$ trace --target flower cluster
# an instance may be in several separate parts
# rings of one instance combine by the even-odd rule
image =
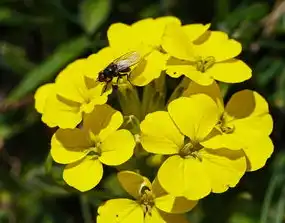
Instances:
[[[58,127],[51,140],[51,155],[54,161],[64,165],[63,178],[67,184],[83,192],[90,190],[98,185],[103,176],[103,165],[118,166],[132,158],[136,159],[158,155],[162,157],[159,161],[159,169],[152,184],[147,177],[138,174],[144,171],[142,166],[127,165],[129,169],[118,173],[118,179],[122,186],[134,199],[125,198],[108,200],[99,207],[97,219],[98,223],[116,223],[139,222],[157,223],[188,222],[183,214],[192,209],[198,201],[211,193],[221,193],[236,186],[245,172],[258,170],[263,167],[273,151],[273,145],[269,136],[273,128],[273,123],[266,100],[257,92],[245,89],[234,94],[225,105],[219,86],[219,82],[230,83],[240,83],[252,77],[251,69],[242,60],[235,58],[241,53],[242,47],[240,43],[228,37],[226,33],[218,31],[209,31],[210,25],[197,24],[183,25],[176,17],[163,17],[154,19],[150,18],[139,21],[131,25],[120,23],[112,24],[109,28],[107,34],[109,45],[98,52],[86,58],[76,60],[59,73],[54,82],[42,86],[35,92],[35,107],[42,116],[42,121],[50,127]],[[167,75],[173,78],[183,76],[184,87],[171,96],[164,108],[142,112],[142,107],[135,86],[156,89],[154,82],[165,81]],[[121,111],[116,110],[110,106],[117,106],[110,96],[117,93]],[[156,100],[155,98],[142,98],[142,101]]]

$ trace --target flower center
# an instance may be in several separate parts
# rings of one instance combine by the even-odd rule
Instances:
[[[151,216],[151,211],[154,205],[155,205],[154,200],[154,196],[151,190],[151,189],[146,186],[142,186],[141,190],[140,191],[140,196],[138,200],[138,202],[141,206],[143,210],[144,214],[144,217],[147,214]]]
[[[199,71],[203,73],[205,72],[214,65],[215,61],[215,58],[211,56],[210,56],[208,57],[207,57],[203,59],[204,58],[199,58],[196,62],[196,67],[197,71]]]
[[[227,122],[225,117],[223,114],[220,118],[220,119],[217,124],[218,129],[223,133],[226,134],[230,134],[234,132],[235,128],[235,126],[234,125]]]
[[[185,137],[184,144],[184,146],[180,149],[179,154],[181,157],[186,158],[193,157],[199,159],[201,161],[202,159],[199,153],[199,149],[200,150],[203,148],[201,144],[197,142],[192,141],[187,137]]]
[[[94,158],[99,158],[97,157],[101,156],[101,152],[102,152],[100,148],[100,145],[95,145],[93,146],[89,149],[88,156],[92,156]]]
[[[89,148],[88,156],[92,156],[93,158],[97,158],[102,155],[101,154],[102,152],[100,146],[101,148],[101,142],[98,136],[94,135],[91,131],[90,133],[90,138],[91,144]]]

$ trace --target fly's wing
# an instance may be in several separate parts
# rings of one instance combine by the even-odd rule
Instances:
[[[117,68],[119,72],[124,70],[138,63],[141,59],[141,57],[139,53],[135,51],[131,51],[133,52],[129,52],[114,60],[113,63],[117,65]]]

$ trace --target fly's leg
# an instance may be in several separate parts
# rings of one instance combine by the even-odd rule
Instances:
[[[104,94],[107,89],[109,84],[112,80],[111,78],[111,80],[104,82],[106,83],[102,92],[101,95],[102,96],[103,92]]]
[[[130,84],[130,85],[134,87],[135,86],[131,83],[130,78],[130,74],[131,73],[127,74],[127,80]]]
[[[119,80],[125,76],[129,77],[128,76],[129,72],[120,72],[118,75],[117,82],[117,86],[119,84]]]
[[[127,76],[127,80],[130,84],[131,86],[135,86],[131,83],[130,78],[130,72],[125,72],[127,73],[121,73],[119,74],[119,78],[122,78],[123,76]],[[118,81],[117,80],[117,82],[118,82]]]

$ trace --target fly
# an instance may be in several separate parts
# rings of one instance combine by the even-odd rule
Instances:
[[[103,70],[99,72],[98,81],[100,82],[104,82],[106,83],[103,93],[106,90],[109,83],[112,82],[113,78],[117,77],[117,85],[119,80],[120,79],[125,76],[127,76],[127,79],[130,83],[129,79],[129,75],[131,71],[130,67],[138,63],[141,59],[141,57],[139,53],[135,51],[132,51],[127,53],[116,59],[111,63]]]

